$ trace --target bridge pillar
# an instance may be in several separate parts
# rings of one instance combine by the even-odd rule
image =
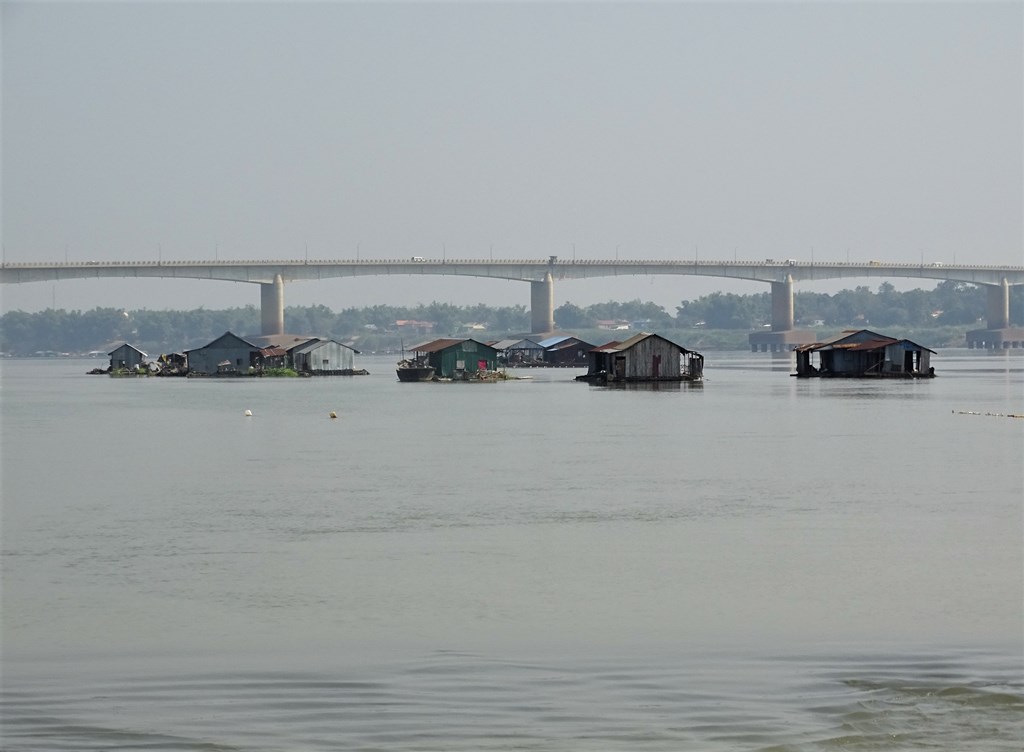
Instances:
[[[793,275],[787,273],[783,281],[771,282],[771,302],[772,316],[771,331],[759,331],[751,333],[748,338],[752,351],[780,353],[789,352],[802,345],[812,343],[817,340],[814,332],[794,329]]]
[[[1008,282],[1005,277],[999,285],[986,285],[987,297],[987,329],[1001,329],[1010,327],[1009,306],[1009,287]]]
[[[773,332],[789,331],[793,329],[794,325],[793,280],[792,275],[788,274],[782,282],[771,282],[772,328]]]
[[[260,283],[261,295],[261,332],[263,336],[284,334],[284,283],[280,274],[276,274],[272,283]]]
[[[546,272],[543,281],[531,281],[531,333],[545,333],[553,331],[555,327],[553,317],[554,306],[553,301],[553,279],[550,272]]]
[[[985,285],[987,292],[987,303],[986,307],[987,329],[971,330],[966,333],[967,344],[969,348],[1002,349],[1024,347],[1024,326],[1011,326],[1009,312],[1009,286],[1008,281],[1005,277],[1000,284]]]

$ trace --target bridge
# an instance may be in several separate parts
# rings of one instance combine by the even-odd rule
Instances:
[[[372,260],[276,260],[5,262],[0,265],[0,283],[25,283],[90,278],[161,278],[204,279],[259,284],[261,293],[261,330],[264,335],[284,333],[284,283],[364,276],[427,275],[465,276],[520,281],[530,283],[531,331],[537,334],[554,330],[554,281],[623,276],[674,275],[707,276],[769,283],[771,287],[772,311],[771,331],[751,333],[750,343],[753,350],[783,351],[814,340],[814,333],[794,329],[793,285],[797,282],[851,278],[912,278],[959,281],[984,287],[987,292],[986,328],[967,333],[967,346],[993,348],[1024,347],[1024,324],[1010,325],[1009,288],[1024,283],[1024,266],[890,263],[873,260],[865,263],[782,260],[746,261],[599,260],[565,260],[552,256],[545,260],[465,260],[424,258]]]

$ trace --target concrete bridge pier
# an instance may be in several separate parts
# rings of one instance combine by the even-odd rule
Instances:
[[[1010,327],[1009,310],[1009,288],[1008,281],[1004,278],[999,285],[986,285],[987,301],[986,317],[988,329],[1001,329]]]
[[[1004,349],[1024,347],[1024,327],[1011,327],[1009,312],[1009,282],[1004,277],[1000,284],[985,285],[987,294],[986,309],[986,329],[967,331],[966,336],[968,348]]]
[[[813,343],[816,339],[814,332],[794,329],[793,279],[791,274],[787,274],[782,281],[771,282],[771,303],[772,315],[771,332],[754,332],[749,335],[748,339],[752,352],[788,352],[803,344]]]
[[[772,326],[772,332],[783,332],[792,330],[794,325],[793,280],[791,275],[787,274],[783,282],[771,282]]]
[[[545,273],[544,279],[540,281],[531,281],[531,333],[537,334],[552,332],[555,327],[553,316],[554,307],[553,302],[553,279],[550,271]]]
[[[260,283],[261,295],[261,332],[263,336],[284,334],[284,283],[281,275],[277,273],[271,283]]]

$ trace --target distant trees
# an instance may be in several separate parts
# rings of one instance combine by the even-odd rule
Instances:
[[[12,311],[0,316],[0,351],[27,356],[39,351],[82,353],[128,342],[154,354],[178,351],[203,345],[229,330],[246,337],[260,332],[260,311],[254,306],[220,310],[164,311],[97,308],[90,311],[47,310],[36,313]],[[985,318],[986,292],[968,283],[942,281],[932,290],[899,291],[884,281],[874,293],[865,285],[833,294],[796,292],[794,304],[798,326],[816,326],[832,329],[855,327],[974,327]],[[491,307],[481,303],[469,307],[437,302],[409,307],[381,305],[364,308],[349,308],[336,312],[324,305],[286,308],[284,321],[289,332],[356,342],[369,347],[399,339],[396,321],[409,320],[432,322],[435,336],[455,336],[469,324],[483,325],[490,339],[530,330],[530,313],[525,306]],[[624,302],[611,301],[584,306],[566,302],[554,311],[556,325],[563,330],[595,330],[601,321],[626,322],[633,328],[654,331],[697,328],[738,331],[755,329],[771,322],[771,295],[768,291],[749,295],[716,292],[678,305],[673,315],[654,303],[635,300]],[[1011,287],[1011,321],[1024,321],[1024,289]]]

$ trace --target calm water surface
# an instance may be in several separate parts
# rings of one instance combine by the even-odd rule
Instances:
[[[939,378],[917,382],[797,381],[787,361],[760,354],[709,353],[703,386],[656,390],[608,390],[571,382],[574,370],[524,370],[527,380],[494,384],[398,384],[392,357],[361,359],[371,376],[304,380],[114,379],[84,375],[96,361],[4,361],[0,367],[0,468],[2,472],[2,748],[6,750],[1020,750],[1024,739],[1024,474],[1024,419],[962,413],[1024,413],[1024,356],[948,350],[933,358]]]

